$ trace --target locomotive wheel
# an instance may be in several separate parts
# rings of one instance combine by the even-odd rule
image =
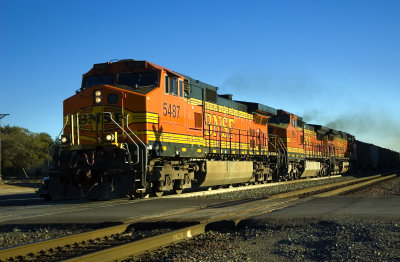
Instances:
[[[143,192],[139,193],[135,193],[133,198],[132,199],[138,198],[139,199],[146,199],[150,197],[150,194],[146,192]]]
[[[153,193],[158,197],[161,197],[162,196],[164,192],[162,191],[157,191]]]
[[[174,189],[174,193],[179,195],[180,194],[182,193],[183,189]]]

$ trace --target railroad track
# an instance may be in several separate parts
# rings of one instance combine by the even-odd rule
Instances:
[[[37,203],[33,202],[36,205],[31,206],[31,202],[24,199],[19,200],[18,202],[8,199],[4,200],[3,206],[11,206],[11,208],[5,209],[4,212],[0,212],[0,223],[12,220],[23,220],[62,214],[66,214],[72,211],[77,212],[84,210],[90,210],[118,206],[129,205],[133,203],[132,201],[147,201],[150,199],[144,198],[145,199],[140,198],[133,200],[126,198],[116,199],[108,201],[93,202],[89,201],[74,200],[58,201],[57,204],[57,208],[53,208],[52,202],[43,203],[43,201]],[[304,179],[280,182],[242,186],[218,187],[214,188],[211,190],[189,190],[182,194],[168,193],[160,197],[151,197],[150,200],[176,198],[186,198],[207,196],[243,191],[285,185],[307,183],[318,180],[328,180],[342,177],[340,176],[336,176]],[[43,208],[42,212],[37,212],[36,207]],[[19,203],[15,206],[13,205]]]
[[[381,181],[395,177],[397,175],[389,175],[385,176],[377,175],[368,177],[355,179],[319,186],[312,187],[274,195],[263,199],[233,201],[223,204],[209,206],[195,210],[187,210],[183,212],[170,214],[163,217],[153,217],[130,221],[120,225],[56,239],[0,250],[0,261],[52,261],[56,260],[75,261],[102,261],[106,260],[113,261],[133,256],[187,239],[203,233],[209,228],[222,222],[229,221],[232,225],[236,225],[244,219],[287,207],[303,201],[307,201],[311,198],[333,196]],[[136,234],[137,228],[143,226],[143,222],[150,223],[156,223],[160,221],[164,221],[165,228],[155,230],[143,231]],[[171,227],[173,221],[185,221],[184,226],[177,224]],[[183,228],[176,228],[179,225]]]

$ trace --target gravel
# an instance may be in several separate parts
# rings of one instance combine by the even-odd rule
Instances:
[[[378,183],[373,186],[368,187],[352,192],[351,192],[346,195],[359,196],[400,196],[400,177],[395,178],[384,181]]]
[[[129,226],[125,232],[111,235],[104,238],[86,241],[84,245],[67,247],[67,248],[58,249],[56,252],[52,252],[50,256],[46,254],[36,254],[35,260],[42,261],[60,261],[75,257],[81,256],[91,252],[99,251],[128,243],[139,240],[144,238],[148,238],[153,236],[163,234],[175,229],[179,228],[183,226],[188,226],[188,223],[163,223],[159,224],[151,223],[140,223]]]
[[[216,231],[209,231],[190,240],[151,252],[146,253],[138,257],[130,258],[129,261],[174,261],[178,262],[189,261],[275,261],[283,262],[288,261],[400,261],[400,214],[398,218],[366,217],[334,217],[293,219],[283,218],[273,218],[243,221],[236,230],[232,231],[227,228]],[[351,193],[348,195],[369,197],[382,196],[395,196],[400,195],[400,176]]]
[[[290,183],[270,186],[266,187],[258,188],[254,188],[247,190],[243,190],[223,193],[210,195],[200,196],[194,196],[197,198],[201,198],[213,200],[230,200],[253,199],[266,198],[266,197],[281,193],[292,191],[308,187],[312,187],[322,185],[349,180],[355,178],[352,176],[344,176],[340,177],[336,177],[327,179],[313,180],[304,180],[300,183]]]
[[[41,240],[47,240],[71,235],[85,232],[97,229],[108,226],[112,225],[108,223],[106,224],[39,224],[32,224],[24,225],[18,224],[0,225],[0,249],[35,242]]]
[[[166,249],[160,249],[129,260],[130,261],[280,261],[400,261],[400,221],[390,221],[369,219],[365,220],[343,219],[322,220],[316,219],[303,219],[299,221],[284,219],[270,219],[266,221],[257,221],[251,220],[245,221],[236,232],[221,232],[211,231],[187,241],[173,245]]]
[[[32,242],[51,239],[80,233],[88,231],[102,227],[107,225],[89,224],[70,224],[66,225],[62,224],[46,225],[37,224],[27,225],[11,224],[9,225],[0,225],[0,248],[5,248]],[[330,179],[316,180],[310,180],[303,183],[298,183],[274,186],[249,190],[245,190],[220,194],[207,196],[202,196],[202,198],[228,200],[236,200],[266,197],[277,193],[290,191],[302,188],[341,181],[354,178],[350,176],[346,176],[344,177],[339,177]]]
[[[139,223],[131,225],[123,233],[112,235],[104,239],[93,241],[89,241],[83,246],[71,247],[64,250],[60,250],[51,254],[38,255],[34,258],[42,261],[57,261],[84,254],[99,249],[99,250],[117,245],[131,242],[161,234],[194,224],[190,223],[162,222],[164,223]],[[73,224],[43,225],[14,225],[0,226],[1,237],[0,235],[1,244],[0,249],[20,245],[21,243],[26,244],[32,242],[38,241],[38,239],[44,240],[66,236],[98,229],[115,225],[117,223],[105,223],[101,224]]]
[[[236,231],[210,231],[191,240],[176,244],[169,247],[152,252],[130,260],[137,261],[295,261],[341,261],[345,260],[358,261],[400,261],[400,218],[396,221],[391,220],[367,218],[360,219],[354,218],[310,218],[293,221],[285,219],[269,219],[265,221],[250,220],[243,222]],[[27,243],[80,233],[111,225],[93,224],[14,225],[0,225],[0,248],[5,248]],[[322,180],[311,180],[306,182],[240,191],[207,196],[201,198],[229,200],[260,198],[267,197],[274,194],[303,188],[341,181],[354,178],[349,176]],[[382,182],[373,187],[365,188],[349,194],[357,196],[377,196],[400,195],[400,177]],[[142,237],[149,236],[146,232]]]

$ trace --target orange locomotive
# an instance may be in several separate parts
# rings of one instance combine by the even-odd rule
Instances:
[[[353,136],[329,129],[324,133],[325,128],[308,125],[295,115],[260,104],[232,100],[232,95],[219,95],[215,87],[146,61],[122,60],[113,63],[95,64],[91,70],[83,76],[82,86],[74,95],[64,101],[64,125],[60,149],[54,159],[55,165],[49,174],[48,193],[52,199],[82,198],[105,199],[131,195],[153,193],[160,195],[165,191],[173,190],[178,193],[187,188],[258,182],[346,172]]]
[[[269,135],[278,135],[283,141],[285,150],[284,154],[285,160],[285,168],[287,168],[281,176],[290,179],[302,177],[324,176],[338,174],[347,172],[352,151],[354,140],[353,136],[343,132],[316,125],[311,125],[304,122],[302,118],[282,110],[278,110],[276,115],[272,116],[269,120]]]

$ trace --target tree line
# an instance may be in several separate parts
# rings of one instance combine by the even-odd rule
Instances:
[[[25,128],[6,125],[8,126],[1,127],[0,134],[1,142],[2,172],[3,178],[7,178],[9,176],[21,176],[42,175],[47,166],[47,160],[49,147],[53,142],[53,140],[49,134],[45,133],[34,133]]]

